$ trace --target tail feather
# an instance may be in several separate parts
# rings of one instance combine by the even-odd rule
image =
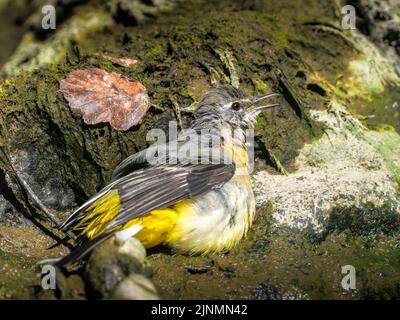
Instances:
[[[57,261],[56,261],[54,265],[58,267],[61,267],[73,264],[74,263],[85,257],[88,253],[98,245],[102,243],[111,237],[114,234],[111,232],[109,233],[104,233],[94,238],[87,241],[80,246],[74,249],[71,253]]]
[[[61,230],[66,231],[79,231],[80,235],[84,235],[90,239],[102,233],[115,218],[121,206],[119,195],[117,190],[109,190],[90,200],[73,213],[60,227]]]
[[[91,198],[82,205],[77,209],[60,225],[57,227],[61,230],[65,230],[72,229],[78,222],[84,218],[85,214],[85,210],[97,200],[109,192],[112,186],[108,186],[102,190],[97,194]]]
[[[86,256],[92,249],[112,236],[116,230],[113,228],[106,230],[107,226],[116,216],[121,205],[117,190],[110,190],[109,186],[90,199],[73,213],[69,217],[59,228],[64,231],[77,232],[78,234],[78,242],[82,244],[71,251],[73,252],[53,263],[56,266],[60,267],[72,264]]]

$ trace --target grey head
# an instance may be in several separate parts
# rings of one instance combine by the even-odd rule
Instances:
[[[262,96],[250,97],[246,96],[237,89],[229,85],[222,85],[213,88],[205,95],[194,114],[195,118],[194,122],[192,124],[192,128],[216,128],[225,124],[229,124],[232,129],[245,129],[250,128],[254,125],[257,115],[263,110],[274,107],[280,104],[273,104],[257,106],[260,103],[275,96],[280,96],[276,93],[271,93]]]

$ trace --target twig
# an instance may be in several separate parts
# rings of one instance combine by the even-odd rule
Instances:
[[[151,107],[157,110],[164,111],[165,111],[165,109],[157,105],[152,103],[151,105],[150,103],[150,107]]]
[[[183,130],[182,120],[181,115],[181,109],[177,101],[175,96],[169,95],[169,100],[171,101],[177,120],[181,131],[182,130]]]
[[[269,150],[265,144],[260,138],[256,138],[257,143],[265,157],[270,160],[273,167],[280,173],[284,175],[288,175],[288,173],[277,157]]]

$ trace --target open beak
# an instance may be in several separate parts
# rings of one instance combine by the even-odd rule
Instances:
[[[274,104],[266,105],[258,107],[255,108],[250,111],[255,112],[271,108],[276,107],[281,105],[277,103]]]
[[[254,106],[260,102],[268,99],[273,97],[280,96],[280,94],[276,93],[271,93],[262,96],[254,97],[247,106],[247,108],[250,108]],[[266,109],[276,107],[281,105],[277,103],[274,104],[264,105],[250,109],[251,112],[255,113]]]
[[[255,97],[253,99],[252,103],[253,105],[259,102],[267,99],[272,97],[279,96],[281,95],[278,93],[269,93],[269,94],[261,96]]]

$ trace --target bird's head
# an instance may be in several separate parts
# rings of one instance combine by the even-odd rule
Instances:
[[[205,127],[223,125],[228,124],[233,130],[240,129],[244,130],[252,127],[254,124],[257,117],[262,110],[277,106],[280,104],[265,104],[265,101],[280,94],[272,93],[260,96],[248,97],[235,88],[229,85],[223,85],[211,89],[205,96],[200,103],[198,108],[195,113],[195,123],[200,127]]]

